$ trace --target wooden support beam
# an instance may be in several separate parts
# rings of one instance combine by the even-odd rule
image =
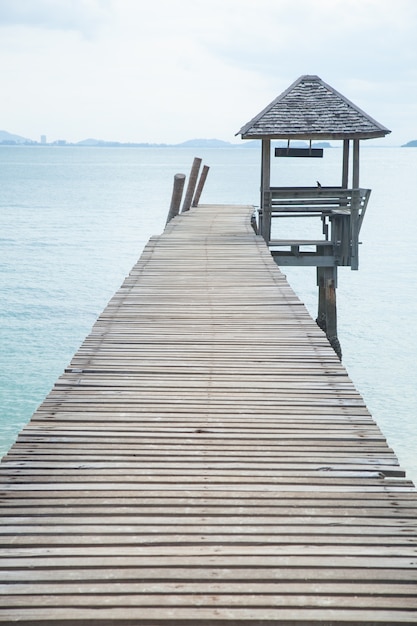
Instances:
[[[336,298],[337,276],[337,267],[317,267],[317,273],[318,295],[318,315],[316,321],[318,325],[325,333],[330,343],[340,360],[342,359],[342,353],[340,343],[337,334],[337,309]]]
[[[269,241],[271,234],[271,217],[270,194],[270,186],[271,188],[270,180],[271,158],[271,143],[269,139],[262,140],[262,155],[261,178],[261,197],[260,228],[260,232],[267,243]]]
[[[342,188],[346,189],[348,188],[349,170],[349,155],[350,141],[347,139],[343,141],[343,157],[342,180]]]
[[[352,270],[358,270],[359,266],[359,241],[360,219],[359,213],[360,205],[360,193],[358,189],[354,189],[352,193],[351,209],[350,214],[350,240],[351,244],[350,257],[351,255],[350,264]]]
[[[352,188],[355,189],[359,188],[359,139],[355,139],[353,142],[353,171]]]

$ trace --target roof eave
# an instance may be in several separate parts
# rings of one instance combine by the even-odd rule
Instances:
[[[391,132],[389,129],[383,130],[365,132],[349,133],[333,133],[329,132],[321,133],[298,133],[276,133],[272,134],[252,133],[248,132],[241,135],[241,139],[255,140],[253,139],[264,140],[278,140],[282,139],[289,140],[332,140],[367,139],[380,138],[385,136]]]

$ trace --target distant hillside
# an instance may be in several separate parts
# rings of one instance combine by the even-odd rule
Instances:
[[[413,140],[401,146],[402,147],[417,147],[417,140]]]
[[[167,144],[138,143],[134,142],[122,142],[101,140],[92,138],[90,138],[80,141],[73,145],[81,146],[94,147],[166,147]],[[71,145],[70,143],[66,145]]]
[[[74,144],[63,140],[55,141],[44,145],[50,145],[69,146],[73,145],[87,147],[127,147],[150,148],[155,147],[160,148],[165,147],[202,149],[243,148],[258,148],[260,145],[260,140],[241,140],[234,143],[213,138],[209,139],[205,138],[201,138],[191,139],[177,144],[128,142],[109,141],[100,139],[88,138]],[[37,142],[18,135],[10,133],[6,131],[0,131],[0,144],[11,145],[29,144],[34,145],[42,145]],[[302,141],[291,141],[291,147],[307,147],[309,143]],[[331,144],[327,142],[313,142],[314,147],[331,148]],[[287,146],[287,141],[272,142],[273,146]],[[405,145],[408,146],[413,146],[417,145],[417,140]]]
[[[0,143],[6,143],[19,144],[31,142],[31,140],[15,134],[13,134],[3,130],[0,130]]]
[[[222,140],[214,139],[192,139],[175,145],[175,147],[184,147],[189,148],[187,147],[195,148],[193,147],[204,148],[216,148],[229,147],[235,145],[228,142]]]
[[[163,147],[186,148],[224,148],[247,147],[258,144],[258,142],[248,141],[250,142],[232,143],[216,139],[192,139],[176,144],[154,143],[144,143],[130,142],[128,143],[122,142],[101,140],[92,138],[89,138],[84,140],[77,142],[77,146],[108,147]]]

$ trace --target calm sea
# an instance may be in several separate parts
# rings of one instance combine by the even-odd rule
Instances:
[[[53,385],[103,309],[141,253],[150,235],[162,233],[170,201],[173,177],[178,171],[188,174],[194,155],[211,167],[201,202],[258,204],[260,156],[257,149],[243,148],[197,150],[162,148],[0,147],[0,379],[0,453],[4,453]],[[410,476],[417,484],[417,188],[417,149],[368,147],[361,151],[361,185],[373,189],[361,234],[360,269],[357,273],[343,267],[339,273],[338,304],[339,335],[343,351],[343,362],[374,417]],[[273,182],[279,185],[333,185],[340,185],[341,149],[326,149],[324,159],[277,159],[273,166]],[[290,283],[315,317],[317,300],[314,269],[285,268]]]

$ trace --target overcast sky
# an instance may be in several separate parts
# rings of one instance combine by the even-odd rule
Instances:
[[[417,137],[417,0],[0,0],[0,73],[1,79],[0,128],[38,141],[43,133],[49,140],[63,139],[74,142],[90,137],[118,141],[177,143],[192,138],[217,138],[229,141],[240,141],[234,135],[240,128],[302,74],[316,74],[393,132],[380,143],[398,145]]]

